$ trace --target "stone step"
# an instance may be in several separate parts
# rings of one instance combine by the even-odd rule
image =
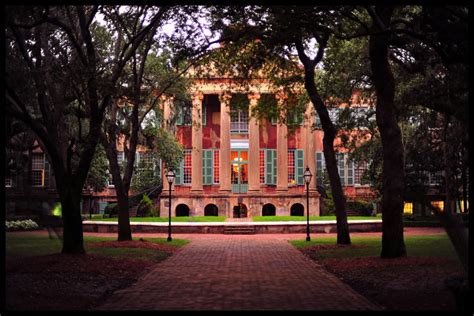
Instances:
[[[252,226],[226,226],[223,233],[226,234],[255,234],[255,228]]]

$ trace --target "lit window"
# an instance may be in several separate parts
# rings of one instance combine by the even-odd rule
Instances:
[[[407,214],[413,214],[413,203],[409,203],[405,202],[404,205],[404,213]]]
[[[219,183],[219,150],[214,150],[214,183]]]
[[[5,180],[5,187],[12,187],[12,178],[10,177],[6,177]]]
[[[260,183],[263,184],[265,183],[265,152],[264,150],[260,150],[259,155],[259,161],[260,179]]]
[[[295,177],[295,151],[294,149],[290,149],[289,151],[288,149],[288,184],[290,185],[294,185],[296,184]]]
[[[32,157],[31,179],[31,185],[34,186],[44,186],[44,154],[33,154]]]
[[[436,207],[440,209],[442,211],[444,211],[444,201],[433,201],[432,200],[431,205]]]
[[[186,184],[191,184],[192,176],[192,150],[190,149],[186,149],[184,153],[184,157],[183,176],[183,183]]]

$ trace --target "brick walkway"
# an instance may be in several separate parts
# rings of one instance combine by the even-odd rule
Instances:
[[[131,287],[116,292],[98,309],[105,310],[375,310],[379,308],[354,291],[334,276],[303,255],[284,239],[258,236],[229,236],[215,235],[211,238],[196,236],[191,238],[191,242],[170,258],[160,263],[150,272],[142,277]]]

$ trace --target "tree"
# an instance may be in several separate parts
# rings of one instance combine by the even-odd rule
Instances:
[[[322,61],[331,33],[331,28],[337,19],[337,15],[333,14],[332,7],[257,7],[228,7],[224,10],[216,9],[213,13],[214,27],[224,30],[223,37],[232,39],[232,43],[227,43],[223,48],[234,55],[243,52],[242,57],[253,55],[254,57],[247,61],[244,66],[238,65],[239,74],[244,73],[258,76],[256,69],[264,69],[266,74],[273,75],[273,81],[276,86],[282,85],[291,91],[296,82],[303,83],[307,95],[320,118],[324,134],[323,144],[325,160],[336,209],[337,227],[337,244],[350,244],[350,238],[345,205],[345,199],[338,171],[334,147],[334,140],[337,132],[332,122],[325,102],[318,91],[315,74],[316,66]],[[316,42],[315,57],[311,58],[307,53],[311,39]],[[295,76],[295,56],[302,62],[304,69]],[[227,65],[235,65],[227,60]],[[231,23],[224,23],[227,19]],[[242,47],[251,47],[243,50]]]
[[[63,6],[59,7],[39,6],[19,6],[6,8],[6,114],[24,122],[36,135],[43,144],[54,171],[58,193],[62,204],[63,234],[63,253],[84,253],[82,222],[80,211],[80,198],[100,135],[104,112],[110,104],[123,70],[148,33],[161,19],[166,9],[160,9],[150,16],[148,24],[136,29],[130,40],[121,49],[117,59],[112,60],[100,50],[100,43],[92,30],[99,28],[98,13],[104,7],[98,6]],[[70,124],[73,120],[77,122],[76,126]]]

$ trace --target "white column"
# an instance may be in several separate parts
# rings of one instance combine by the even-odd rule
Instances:
[[[305,146],[305,151],[304,155],[305,167],[309,167],[310,171],[313,175],[309,186],[309,191],[316,191],[317,186],[316,185],[316,181],[317,173],[315,157],[314,140],[315,133],[312,130],[312,126],[314,122],[314,114],[313,116],[314,109],[312,103],[308,103],[305,114],[306,119],[305,120],[304,130]]]
[[[231,192],[231,168],[230,162],[231,158],[230,143],[230,105],[231,93],[224,93],[219,95],[220,105],[220,155],[219,159],[220,165],[219,164],[220,186],[220,191],[225,192]]]
[[[198,191],[198,192],[203,190],[202,181],[202,101],[204,96],[202,92],[197,92],[193,95],[192,106],[192,172],[191,191]]]
[[[248,160],[249,158],[248,166],[249,170],[248,175],[249,179],[249,184],[248,191],[255,192],[260,190],[260,178],[259,176],[260,172],[259,163],[260,165],[259,148],[260,150],[259,141],[259,128],[257,120],[252,114],[252,110],[257,104],[260,94],[249,94],[248,97],[250,101],[249,110],[249,153]]]
[[[174,98],[174,96],[168,96],[162,95],[161,97],[163,109],[164,126],[165,130],[170,131],[174,130],[173,129],[170,122],[171,118],[171,108]],[[163,187],[163,191],[166,192],[169,190],[169,185],[166,179],[166,171],[168,170],[164,170],[169,166],[165,166],[163,162],[163,164],[161,170],[162,179]],[[174,184],[171,189],[174,190]]]
[[[276,191],[288,191],[288,147],[287,128],[287,124],[281,124],[279,121],[277,124],[277,184]],[[287,96],[283,94],[277,94],[276,97],[280,107],[282,107],[287,100]]]

